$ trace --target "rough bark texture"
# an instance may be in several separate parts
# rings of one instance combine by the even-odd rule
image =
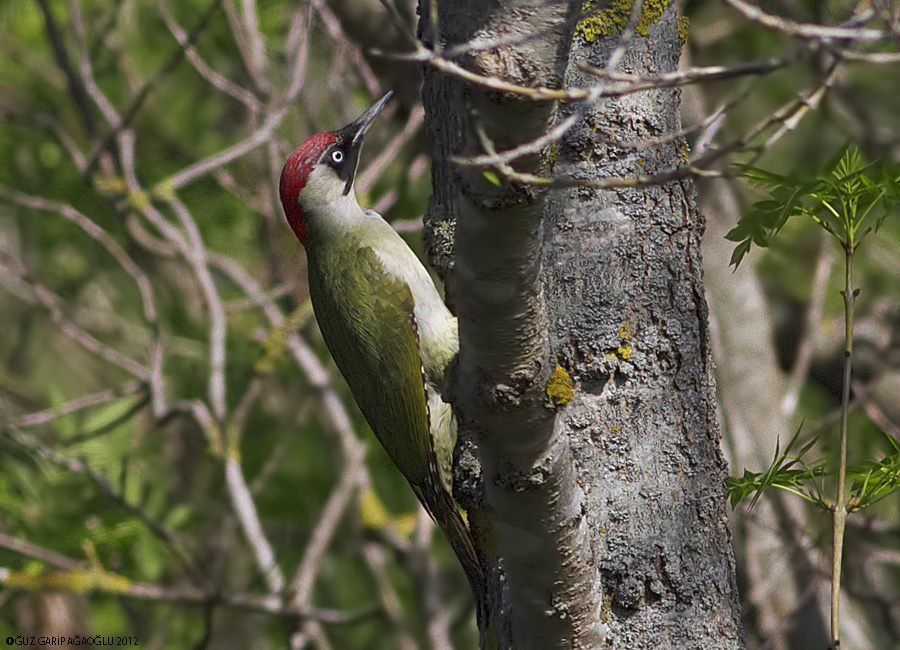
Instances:
[[[461,423],[461,437],[474,443],[478,463],[464,453],[458,478],[472,479],[480,462],[481,480],[457,486],[457,496],[467,508],[489,572],[490,626],[500,648],[737,649],[742,643],[734,565],[725,513],[724,477],[702,282],[700,247],[702,228],[690,183],[613,193],[581,189],[548,192],[514,184],[491,185],[479,171],[458,169],[450,161],[451,155],[480,153],[473,127],[481,126],[500,151],[539,136],[555,117],[553,107],[483,92],[431,71],[426,73],[423,93],[433,157],[433,196],[427,220],[428,250],[447,282],[460,319],[461,350],[453,397]],[[565,23],[566,33],[462,60],[470,68],[525,85],[589,85],[577,63],[604,65],[620,34],[588,43],[569,39],[580,4],[456,2],[439,2],[441,43],[456,44],[477,36],[531,33],[557,21]],[[518,170],[593,178],[651,173],[678,167],[684,156],[681,141],[643,150],[612,147],[603,140],[636,141],[668,134],[680,128],[677,90],[663,90],[606,101],[590,109],[582,122],[544,156],[517,162]],[[642,36],[635,36],[621,65],[626,72],[674,71],[681,47],[672,7]],[[556,362],[578,381],[574,400],[550,410],[544,387]],[[430,25],[423,5],[421,25]]]
[[[548,202],[545,279],[556,354],[581,387],[565,418],[587,499],[596,559],[604,590],[604,619],[609,627],[608,648],[741,648],[742,640],[734,564],[726,518],[724,487],[726,468],[721,452],[702,278],[700,244],[703,228],[690,182],[643,189],[604,192],[581,189],[559,192]],[[670,134],[680,129],[679,90],[663,89],[601,102],[563,140],[554,172],[588,179],[635,176],[675,168],[685,160],[682,141],[641,149],[614,146],[608,141],[637,142]],[[648,28],[646,36],[635,35],[621,63],[621,71],[646,74],[676,70],[681,46],[672,5]],[[577,68],[579,62],[603,67],[620,37],[616,34],[589,43],[575,41],[566,78],[567,87],[595,83]]]
[[[598,583],[590,555],[589,534],[569,443],[544,392],[552,368],[545,308],[541,287],[542,233],[546,191],[522,184],[491,182],[481,170],[452,165],[450,156],[482,153],[477,133],[480,129],[501,151],[541,136],[553,121],[554,105],[483,91],[433,73],[427,73],[423,92],[434,159],[429,248],[444,276],[460,322],[461,347],[452,394],[463,437],[476,446],[481,478],[475,490],[457,490],[457,496],[466,508],[488,572],[487,597],[490,613],[481,620],[484,645],[515,649],[594,648],[600,644]],[[439,2],[439,41],[445,46],[477,39],[510,38],[546,31],[546,37],[510,47],[475,52],[459,60],[472,70],[526,86],[557,85],[564,69],[578,4],[507,2]],[[545,172],[541,156],[536,155],[516,162],[519,171]],[[427,7],[421,7],[425,41],[434,42]]]

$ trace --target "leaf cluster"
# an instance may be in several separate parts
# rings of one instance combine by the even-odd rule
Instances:
[[[830,509],[833,504],[825,497],[824,481],[836,473],[823,457],[811,463],[803,458],[819,440],[819,435],[811,437],[795,452],[802,428],[801,424],[782,452],[779,442],[769,467],[763,472],[744,471],[742,476],[727,477],[726,487],[732,508],[750,497],[749,507],[753,508],[766,488],[781,489],[797,496],[824,510]],[[882,500],[900,489],[900,445],[891,435],[883,434],[893,450],[880,460],[871,460],[847,468],[846,475],[850,482],[850,493],[847,505],[848,513],[861,510]]]
[[[845,250],[854,251],[866,235],[879,229],[900,198],[900,166],[881,163],[864,163],[858,148],[846,146],[835,155],[813,179],[804,179],[797,175],[782,175],[757,167],[744,167],[742,173],[749,185],[767,192],[768,196],[753,205],[725,237],[737,243],[730,263],[736,268],[754,245],[766,249],[791,217],[806,216],[818,224],[836,239]]]

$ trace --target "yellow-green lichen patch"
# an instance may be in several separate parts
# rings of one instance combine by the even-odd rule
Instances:
[[[554,405],[563,406],[571,402],[574,398],[574,386],[572,378],[561,365],[557,364],[548,380],[545,388],[547,396]]]
[[[585,17],[576,26],[576,34],[581,35],[586,41],[591,42],[600,37],[610,36],[622,31],[628,23],[631,15],[633,4],[633,0],[613,0],[609,7],[601,10],[597,9],[598,0],[586,0],[582,6],[582,12]],[[666,8],[670,4],[670,0],[644,0],[635,30],[638,35],[646,36],[650,25],[658,21]]]
[[[632,348],[630,344],[630,338],[627,324],[623,324],[619,329],[620,345],[617,350],[618,357],[624,360],[629,358],[632,352]]]
[[[682,43],[684,45],[687,41],[690,21],[689,17],[685,16],[677,16],[677,27],[679,36]]]

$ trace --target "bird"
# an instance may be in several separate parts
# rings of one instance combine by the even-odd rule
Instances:
[[[280,198],[287,222],[306,251],[309,293],[317,323],[330,354],[346,381],[366,421],[429,515],[442,529],[461,564],[478,601],[483,594],[483,573],[468,525],[452,495],[452,467],[457,425],[451,407],[440,397],[451,362],[459,350],[457,319],[451,314],[423,263],[387,221],[376,212],[360,206],[353,187],[365,134],[392,95],[390,91],[354,121],[337,130],[310,135],[288,156],[280,177]]]

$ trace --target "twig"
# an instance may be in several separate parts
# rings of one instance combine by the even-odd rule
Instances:
[[[674,169],[650,175],[639,175],[633,178],[609,178],[592,181],[570,177],[549,177],[518,173],[508,165],[498,163],[495,168],[507,181],[552,187],[589,187],[598,189],[637,188],[659,185],[692,177],[728,176],[728,174],[713,170],[712,166],[729,154],[751,149],[754,153],[748,162],[742,163],[742,168],[751,165],[770,147],[789,131],[794,129],[808,112],[817,106],[836,77],[841,62],[834,60],[823,79],[816,88],[787,103],[780,109],[744,134],[717,148],[709,150],[689,162]],[[749,147],[750,143],[775,125],[780,127],[773,135],[769,136],[763,145]],[[497,155],[493,145],[482,136],[482,145],[489,154]]]
[[[256,507],[241,468],[239,450],[236,446],[238,437],[232,434],[227,441],[221,441],[221,429],[204,403],[199,400],[195,400],[188,405],[194,418],[204,431],[214,452],[222,457],[224,465],[226,482],[233,511],[251,548],[253,557],[270,593],[280,595],[284,589],[285,579],[277,563],[274,552],[263,530]]]
[[[78,561],[23,539],[17,538],[0,531],[0,547],[22,554],[58,568],[69,570],[77,568],[81,563]]]
[[[196,50],[190,43],[189,36],[174,19],[165,0],[158,0],[158,7],[163,18],[176,40],[184,49],[186,57],[191,63],[200,75],[214,87],[244,104],[252,111],[257,112],[262,109],[262,105],[253,94],[230,80],[209,67]]]
[[[310,5],[304,15],[300,10],[296,12],[292,24],[288,47],[285,49],[294,62],[290,71],[290,80],[282,100],[282,105],[288,106],[295,101],[303,87],[306,76],[310,40],[310,29],[312,22],[312,9]],[[303,37],[296,36],[296,45],[290,42],[294,38],[294,29],[298,34],[302,32],[299,26],[301,21],[305,22],[306,28],[302,31]]]
[[[297,289],[297,282],[284,282],[266,291],[266,299],[271,300],[277,300],[293,294]],[[250,308],[255,308],[259,306],[259,301],[248,297],[244,297],[224,302],[224,310],[228,313],[240,311]]]
[[[426,629],[432,650],[453,650],[453,646],[450,640],[450,617],[446,607],[441,601],[441,588],[437,564],[435,559],[428,549],[435,526],[431,519],[424,511],[420,511],[416,525],[414,540],[415,544],[414,548],[415,554],[421,568],[419,575],[419,587],[423,604],[423,609],[426,620]]]
[[[220,5],[220,0],[211,0],[206,9],[201,15],[197,23],[188,34],[186,39],[148,81],[144,83],[120,118],[112,122],[112,129],[93,150],[87,164],[87,174],[92,171],[101,152],[105,151],[110,148],[120,133],[129,127],[132,121],[139,111],[150,92],[157,86],[160,81],[174,70],[185,56],[187,48],[191,46],[196,39],[205,28],[216,10]],[[85,49],[82,54],[85,61],[89,58]],[[70,0],[70,4],[76,4],[74,0]]]
[[[833,650],[840,650],[839,628],[839,622],[842,558],[845,526],[848,511],[847,504],[846,485],[848,424],[852,370],[852,359],[855,293],[852,284],[852,257],[854,252],[852,235],[848,235],[848,241],[844,243],[845,253],[845,278],[843,294],[845,325],[845,360],[843,376],[838,477],[835,502],[833,508],[833,545],[831,599],[831,637]]]
[[[225,376],[227,322],[221,299],[214,281],[207,265],[207,252],[196,223],[185,205],[177,199],[173,199],[169,202],[187,233],[190,246],[184,251],[195,272],[209,310],[210,327],[209,331],[210,373],[208,391],[212,412],[220,422],[224,422],[227,414]]]
[[[787,34],[812,40],[839,39],[855,41],[878,41],[893,38],[893,33],[889,31],[854,27],[833,27],[800,23],[768,14],[757,7],[743,0],[725,0],[727,4],[741,13],[748,19],[765,26]]]
[[[331,380],[327,372],[312,352],[295,333],[287,338],[287,346],[321,400],[322,412],[341,445],[342,459],[341,480],[333,490],[316,524],[302,559],[293,577],[288,591],[295,605],[302,606],[307,602],[317,574],[321,567],[320,560],[336,531],[336,527],[357,491],[367,480],[364,467],[365,445],[356,439],[348,414],[331,385]],[[224,271],[241,287],[249,297],[257,297],[261,308],[274,327],[283,327],[286,318],[271,300],[267,300],[259,284],[230,258],[212,253],[210,261]]]
[[[266,62],[264,51],[263,38],[260,30],[255,0],[241,0],[241,11],[245,30],[248,38],[249,52],[253,67],[257,74],[260,90],[267,95],[270,91],[270,86],[265,72]]]
[[[133,376],[143,380],[149,380],[151,373],[150,369],[128,356],[104,343],[78,325],[66,316],[59,304],[60,300],[46,287],[30,278],[24,270],[3,266],[2,268],[21,280],[30,290],[36,301],[48,311],[53,322],[58,325],[61,331],[84,348],[110,363],[119,367]]]
[[[253,499],[242,472],[239,459],[228,453],[225,459],[226,480],[234,509],[247,539],[251,546],[259,568],[263,575],[269,591],[273,594],[280,595],[284,589],[285,579],[277,563],[274,552],[265,535],[258,517]]]
[[[403,624],[403,610],[397,594],[388,577],[384,549],[373,543],[363,543],[362,555],[375,584],[382,610],[393,628],[397,639],[391,645],[399,650],[416,650],[417,645]]]
[[[322,20],[330,37],[338,43],[347,43],[346,38],[338,20],[334,14],[328,7],[323,0],[312,0],[312,5]],[[377,79],[371,68],[362,56],[357,48],[349,47],[350,58],[353,62],[363,82],[371,96],[378,96],[380,87]]]
[[[92,138],[96,132],[96,125],[90,109],[90,103],[87,90],[83,82],[76,73],[64,45],[63,37],[50,10],[47,0],[38,0],[38,4],[43,14],[49,43],[58,64],[67,79],[69,92],[80,115],[87,135]]]
[[[289,109],[285,106],[271,113],[257,130],[240,142],[218,153],[196,162],[170,177],[160,182],[157,186],[157,191],[162,194],[181,188],[208,173],[250,152],[268,141],[287,113]]]
[[[68,585],[72,591],[82,590],[71,573],[79,573],[83,576],[88,576],[92,573],[108,578],[107,582],[99,580],[93,585],[94,590],[134,599],[175,604],[202,606],[223,606],[243,611],[279,615],[294,619],[298,618],[328,625],[346,625],[353,624],[377,614],[377,610],[371,607],[349,612],[323,608],[311,608],[304,610],[293,608],[277,596],[247,593],[225,593],[188,586],[166,587],[147,583],[133,582],[115,574],[96,569],[80,570],[84,563],[55,553],[31,543],[0,533],[0,546],[53,565],[64,571],[55,573],[33,574],[0,567],[0,585],[16,588],[31,588],[36,591],[65,589]]]
[[[221,0],[222,5],[233,37],[245,69],[258,92],[268,94],[270,87],[268,81],[263,75],[261,71],[256,68],[247,35],[244,33],[243,26],[234,8],[233,0]]]
[[[621,87],[629,92],[640,92],[651,89],[675,87],[735,79],[740,77],[765,75],[787,67],[794,60],[782,58],[775,58],[761,61],[743,62],[722,66],[693,67],[683,70],[645,75],[624,73],[603,68],[597,68],[581,62],[578,67],[586,72],[622,84],[631,84],[634,89]]]
[[[631,4],[631,10],[627,24],[620,33],[615,46],[610,54],[606,64],[606,71],[614,72],[621,62],[625,55],[629,45],[636,35],[636,28],[640,19],[643,10],[644,0],[634,0]],[[598,6],[597,10],[599,13],[600,9]]]
[[[83,173],[86,165],[86,159],[73,138],[63,127],[61,123],[54,117],[46,113],[28,114],[20,113],[9,108],[0,106],[0,120],[15,122],[44,131],[50,130],[70,156],[77,169]]]
[[[124,396],[133,394],[141,390],[146,384],[136,381],[130,381],[115,389],[109,389],[78,397],[55,407],[21,416],[12,422],[14,426],[27,427],[36,426],[50,422],[59,417],[66,415],[88,408],[111,402]]]
[[[341,478],[331,493],[313,529],[309,540],[304,550],[303,557],[294,574],[288,592],[290,602],[297,607],[307,607],[317,575],[320,570],[321,559],[328,547],[345,512],[359,490],[366,482],[365,474],[362,470],[362,463],[364,456],[364,448],[360,446],[355,448],[353,457],[345,460],[340,474]]]
[[[560,140],[583,116],[582,111],[577,111],[564,119],[547,131],[544,135],[537,139],[514,148],[502,152],[464,158],[460,157],[453,158],[453,162],[464,165],[479,167],[501,165],[506,165],[523,156],[539,153],[547,146]],[[481,134],[487,138],[482,129]],[[492,144],[489,149],[494,149]]]
[[[88,217],[70,205],[36,196],[25,194],[11,188],[0,186],[0,198],[37,210],[54,212],[80,227],[86,234],[103,246],[135,283],[141,296],[145,318],[154,327],[157,322],[157,317],[150,280],[115,239],[105,230]]]

